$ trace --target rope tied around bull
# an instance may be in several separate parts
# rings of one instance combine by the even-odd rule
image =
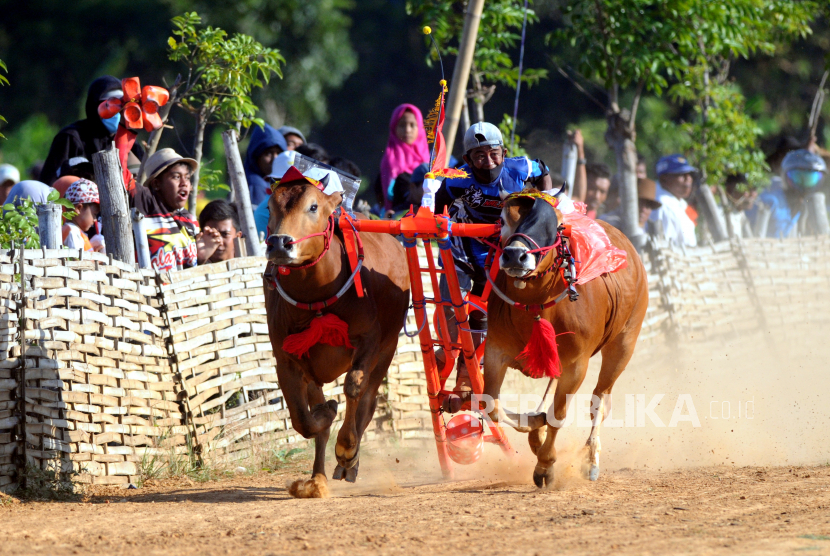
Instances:
[[[292,245],[313,237],[324,235],[325,241],[323,252],[312,262],[296,267],[277,267],[278,271],[274,274],[274,265],[269,265],[263,278],[276,289],[282,299],[297,308],[317,312],[308,327],[300,332],[285,337],[282,346],[285,351],[299,357],[306,356],[313,346],[320,343],[337,346],[353,347],[348,335],[348,324],[333,313],[323,314],[322,310],[334,304],[351,288],[360,272],[365,258],[363,244],[354,224],[348,216],[340,218],[349,224],[354,235],[357,246],[357,261],[348,279],[335,295],[325,300],[311,303],[300,302],[294,299],[284,290],[279,281],[279,274],[287,274],[291,271],[284,272],[282,268],[290,268],[295,270],[309,268],[318,263],[330,248],[334,229],[335,214],[329,216],[329,222],[325,231],[309,235],[292,242]]]

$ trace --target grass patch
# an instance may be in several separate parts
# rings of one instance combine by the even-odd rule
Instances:
[[[80,494],[72,478],[80,473],[76,471],[68,472],[62,472],[57,464],[50,463],[46,470],[28,464],[21,478],[25,481],[25,488],[20,489],[14,494],[23,500],[41,500],[72,501],[80,499]]]
[[[820,535],[808,534],[806,535],[800,535],[799,538],[813,540],[815,540],[830,541],[830,536],[826,535]]]

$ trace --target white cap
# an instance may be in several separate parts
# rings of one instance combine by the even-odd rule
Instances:
[[[314,179],[320,182],[324,185],[323,193],[327,195],[331,195],[336,192],[343,192],[344,190],[340,179],[337,173],[331,170],[320,168],[311,168],[302,174],[309,178]]]
[[[280,180],[288,170],[294,163],[296,151],[283,151],[273,159],[271,172],[267,177]]]
[[[4,183],[10,180],[15,184],[20,181],[20,174],[17,168],[10,164],[0,164],[0,184]]]
[[[463,143],[464,151],[467,152],[475,148],[485,146],[504,146],[503,137],[497,126],[487,122],[477,122],[468,129],[465,134]]]

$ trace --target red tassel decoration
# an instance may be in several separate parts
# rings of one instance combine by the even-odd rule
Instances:
[[[312,319],[308,328],[301,332],[287,336],[283,342],[283,350],[298,357],[306,356],[308,352],[314,345],[323,344],[353,348],[348,336],[348,324],[334,314],[329,313]]]
[[[561,374],[561,365],[556,342],[556,334],[551,323],[537,314],[530,339],[524,350],[515,359],[524,363],[523,373],[527,376],[536,379],[544,377],[558,378]]]

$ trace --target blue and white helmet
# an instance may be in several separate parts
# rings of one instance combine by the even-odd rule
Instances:
[[[789,152],[784,158],[781,165],[783,172],[787,172],[791,170],[801,170],[827,172],[827,166],[822,157],[805,149],[800,149]]]

